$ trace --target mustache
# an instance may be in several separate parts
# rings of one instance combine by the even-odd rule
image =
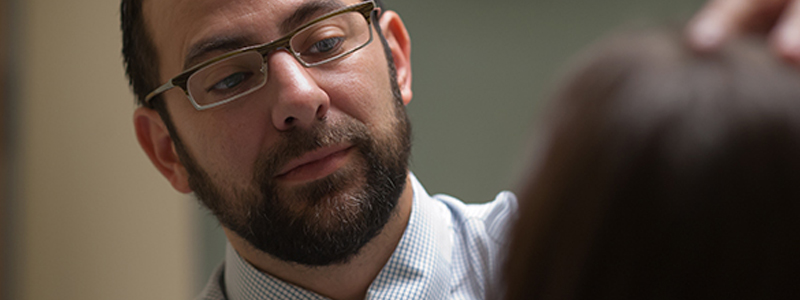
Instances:
[[[277,175],[281,168],[290,161],[299,157],[308,152],[324,147],[347,142],[357,147],[359,147],[369,140],[369,132],[366,125],[351,118],[344,118],[337,120],[326,120],[316,123],[309,128],[296,127],[291,130],[281,133],[277,143],[266,154],[259,157],[256,163],[260,174],[256,175],[257,179],[262,179],[271,178]]]

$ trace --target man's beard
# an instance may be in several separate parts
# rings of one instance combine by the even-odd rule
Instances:
[[[399,198],[405,187],[410,149],[410,123],[399,95],[399,89],[392,80],[395,113],[390,132],[372,133],[366,125],[350,117],[337,120],[324,120],[308,129],[298,127],[281,134],[280,140],[269,153],[261,156],[254,165],[253,183],[247,188],[224,187],[216,184],[205,170],[192,159],[177,135],[172,136],[177,152],[189,175],[189,184],[196,196],[218,219],[222,225],[240,236],[257,249],[284,261],[313,266],[322,266],[346,262],[381,231],[393,214]],[[291,188],[279,186],[273,177],[285,163],[315,149],[341,143],[351,143],[355,150],[347,165],[323,178]]]

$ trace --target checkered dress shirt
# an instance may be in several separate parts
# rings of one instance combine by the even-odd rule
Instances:
[[[483,299],[496,293],[493,282],[501,264],[500,253],[504,245],[503,238],[512,214],[516,209],[516,199],[511,192],[502,192],[491,202],[484,204],[467,204],[446,195],[429,196],[414,175],[410,174],[414,195],[411,214],[408,225],[394,253],[368,289],[366,299]],[[216,270],[198,299],[202,300],[301,299],[329,299],[316,293],[283,281],[256,269],[239,256],[237,252],[228,243],[224,262]]]

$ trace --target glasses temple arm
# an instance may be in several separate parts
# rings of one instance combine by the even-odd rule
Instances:
[[[150,100],[156,96],[176,86],[170,80],[153,91],[145,97],[145,103],[149,103]]]

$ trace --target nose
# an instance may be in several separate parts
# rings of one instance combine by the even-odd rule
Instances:
[[[311,127],[316,121],[321,120],[327,115],[330,105],[330,100],[327,94],[317,83],[305,67],[300,64],[288,51],[277,51],[268,56],[268,80],[269,90],[275,91],[277,100],[272,110],[272,122],[279,131],[286,131],[296,127]]]

